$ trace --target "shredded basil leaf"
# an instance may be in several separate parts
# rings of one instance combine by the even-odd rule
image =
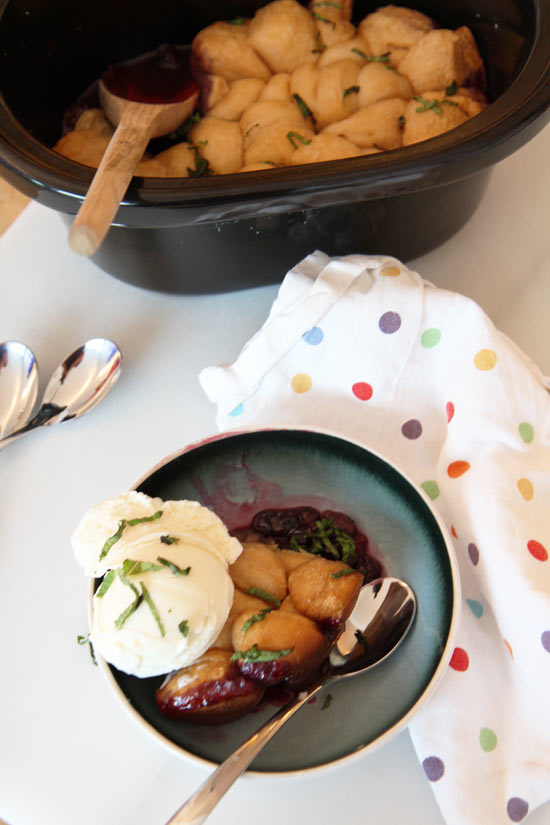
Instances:
[[[160,510],[151,516],[131,519],[123,519],[119,521],[118,529],[104,544],[99,557],[100,562],[105,557],[113,545],[120,539],[125,528],[156,520],[162,516],[163,511]]]
[[[199,153],[197,147],[193,146],[192,148],[195,152],[195,169],[187,168],[190,177],[200,177],[210,173],[209,163],[207,159],[203,158]]]
[[[309,117],[312,119],[312,123],[315,124],[316,122],[313,113],[301,97],[297,93],[293,93],[292,97],[296,102],[305,120]]]
[[[445,90],[445,95],[448,96],[452,96],[456,94],[458,90],[458,86],[457,82],[453,79],[452,83],[447,86]]]
[[[406,122],[406,118],[402,115],[401,115],[398,120],[398,128],[401,130],[403,130]]]
[[[227,21],[230,25],[234,25],[236,26],[243,25],[247,22],[245,17],[236,17],[236,18]]]
[[[387,52],[378,56],[372,56],[368,55],[360,49],[353,47],[351,51],[359,55],[363,59],[370,62],[379,62],[385,65],[387,69],[392,71],[396,71],[394,67],[390,64],[390,58],[391,52]]]
[[[442,113],[441,105],[446,104],[454,106],[458,106],[458,102],[447,100],[448,99],[439,100],[435,99],[431,101],[427,100],[420,95],[415,95],[412,97],[423,105],[417,108],[416,107],[416,112],[422,112],[432,110],[436,114],[441,115]]]
[[[281,602],[278,598],[266,591],[256,586],[252,586],[246,591],[248,594],[255,595],[264,600],[271,603],[276,607],[280,607]]]
[[[135,596],[133,601],[117,618],[114,623],[117,628],[120,630],[126,621],[137,609],[143,600],[143,595],[139,593],[135,585],[128,580],[124,574],[122,568],[118,568],[116,571],[119,578],[122,583],[131,589]]]
[[[292,536],[289,541],[290,547],[294,550],[304,550],[313,554],[319,554],[346,562],[355,555],[355,542],[352,536],[342,529],[334,526],[334,519],[330,517],[315,522],[315,529],[308,531],[303,538],[303,542],[299,541],[297,537]]]
[[[159,614],[155,604],[146,586],[143,582],[140,582],[141,592],[143,599],[149,608],[152,614],[159,629],[161,637],[165,637],[165,630]]]
[[[157,557],[157,561],[161,563],[160,564],[165,566],[175,575],[188,576],[191,569],[191,565],[186,568],[181,568],[177,565],[169,560],[162,557]]]
[[[311,139],[308,139],[296,132],[290,130],[286,136],[296,150],[297,147],[295,140],[299,140],[302,144],[307,145],[311,143]]]
[[[243,651],[236,651],[231,657],[230,661],[242,659],[242,660],[250,662],[265,662],[277,660],[292,652],[293,648],[275,651],[276,650],[267,650],[259,649],[256,643],[250,648]]]
[[[88,636],[78,635],[77,638],[77,642],[79,645],[83,645],[87,644],[89,646],[89,650],[90,654],[93,664],[97,666],[97,662],[94,651],[93,645]]]
[[[331,578],[338,579],[343,576],[344,576],[348,575],[357,571],[352,568],[346,568],[335,572],[331,574]]]
[[[102,598],[108,590],[116,576],[116,569],[112,569],[107,572],[100,586],[94,595],[98,598]]]
[[[326,697],[321,708],[321,710],[325,710],[329,707],[331,703],[333,698],[331,694],[329,693]]]
[[[274,609],[270,607],[268,607],[252,615],[243,625],[241,629],[243,633],[248,630],[254,623],[261,621]]]
[[[247,130],[244,136],[246,138],[247,138],[253,129],[260,126],[260,124],[259,123],[255,123]]]
[[[147,572],[162,570],[162,565],[159,565],[152,562],[144,561],[135,561],[130,559],[126,559],[123,561],[122,568],[123,574],[127,576],[141,574]]]
[[[165,544],[170,545],[177,543],[181,540],[177,537],[170,536],[165,534],[166,535],[161,535],[160,540],[161,542]]]
[[[179,623],[178,628],[181,634],[185,637],[189,634],[189,631],[188,620],[183,620]]]
[[[259,162],[266,165],[269,165],[274,167],[277,165],[272,161],[268,160],[264,160]]]
[[[174,141],[181,141],[187,138],[188,133],[195,124],[201,120],[201,117],[198,111],[195,111],[180,127],[169,135],[170,139]]]
[[[334,30],[336,26],[335,22],[328,19],[324,17],[316,12],[312,12],[313,17],[320,21],[328,24],[331,25],[333,30]]]
[[[360,87],[357,85],[355,85],[343,90],[343,99],[345,99],[348,95],[353,93],[357,93],[360,91]]]

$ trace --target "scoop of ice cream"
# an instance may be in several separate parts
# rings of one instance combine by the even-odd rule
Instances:
[[[177,535],[201,544],[228,566],[237,559],[242,549],[238,540],[230,536],[224,524],[213,512],[196,501],[185,500],[165,501],[159,498],[152,498],[142,493],[132,491],[99,503],[85,513],[71,538],[73,550],[77,559],[83,566],[87,575],[97,577],[103,576],[107,570],[118,566],[124,558],[130,558],[143,541],[155,536],[160,541],[162,536]]]
[[[232,603],[234,588],[227,569],[243,550],[240,543],[230,536],[224,524],[212,511],[193,501],[166,501],[131,492],[98,504],[85,514],[71,538],[75,555],[92,577],[103,578],[94,595],[90,639],[99,654],[121,671],[142,677],[159,675],[190,664],[211,646],[227,619]]]

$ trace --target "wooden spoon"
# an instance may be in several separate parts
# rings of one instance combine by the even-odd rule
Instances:
[[[196,105],[199,93],[198,85],[191,79],[186,63],[179,58],[175,47],[163,46],[157,51],[109,68],[99,80],[100,103],[108,120],[117,127],[93,179],[85,199],[70,229],[69,244],[75,252],[88,256],[96,252],[103,240],[150,139],[168,134],[179,128],[192,113]]]

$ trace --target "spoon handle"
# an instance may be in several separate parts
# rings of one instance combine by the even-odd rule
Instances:
[[[98,249],[106,234],[148,143],[158,112],[159,107],[147,104],[132,103],[123,110],[121,119],[96,172],[89,189],[69,232],[69,243],[74,251],[83,255],[92,255]]]
[[[227,791],[264,747],[278,731],[323,685],[324,679],[307,690],[297,694],[295,698],[266,722],[220,765],[200,787],[178,810],[167,822],[166,825],[201,825]]]

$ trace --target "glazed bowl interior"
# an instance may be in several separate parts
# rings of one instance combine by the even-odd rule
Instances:
[[[280,429],[231,433],[194,445],[164,460],[144,476],[135,489],[166,499],[192,498],[213,509],[231,530],[250,523],[254,514],[264,508],[306,505],[343,511],[352,516],[369,540],[370,552],[381,560],[385,574],[407,580],[415,592],[419,609],[413,627],[401,646],[390,658],[370,671],[330,686],[331,701],[327,701],[327,691],[293,717],[253,762],[252,771],[277,774],[308,771],[348,759],[377,748],[403,728],[434,691],[446,669],[453,649],[460,603],[459,577],[450,537],[426,496],[385,459],[354,443],[324,432],[307,430]],[[155,704],[155,691],[163,678],[140,679],[125,674],[102,662],[103,671],[118,700],[141,728],[178,756],[212,764],[223,760],[279,708],[271,702],[240,720],[217,726],[192,725],[164,717]]]

